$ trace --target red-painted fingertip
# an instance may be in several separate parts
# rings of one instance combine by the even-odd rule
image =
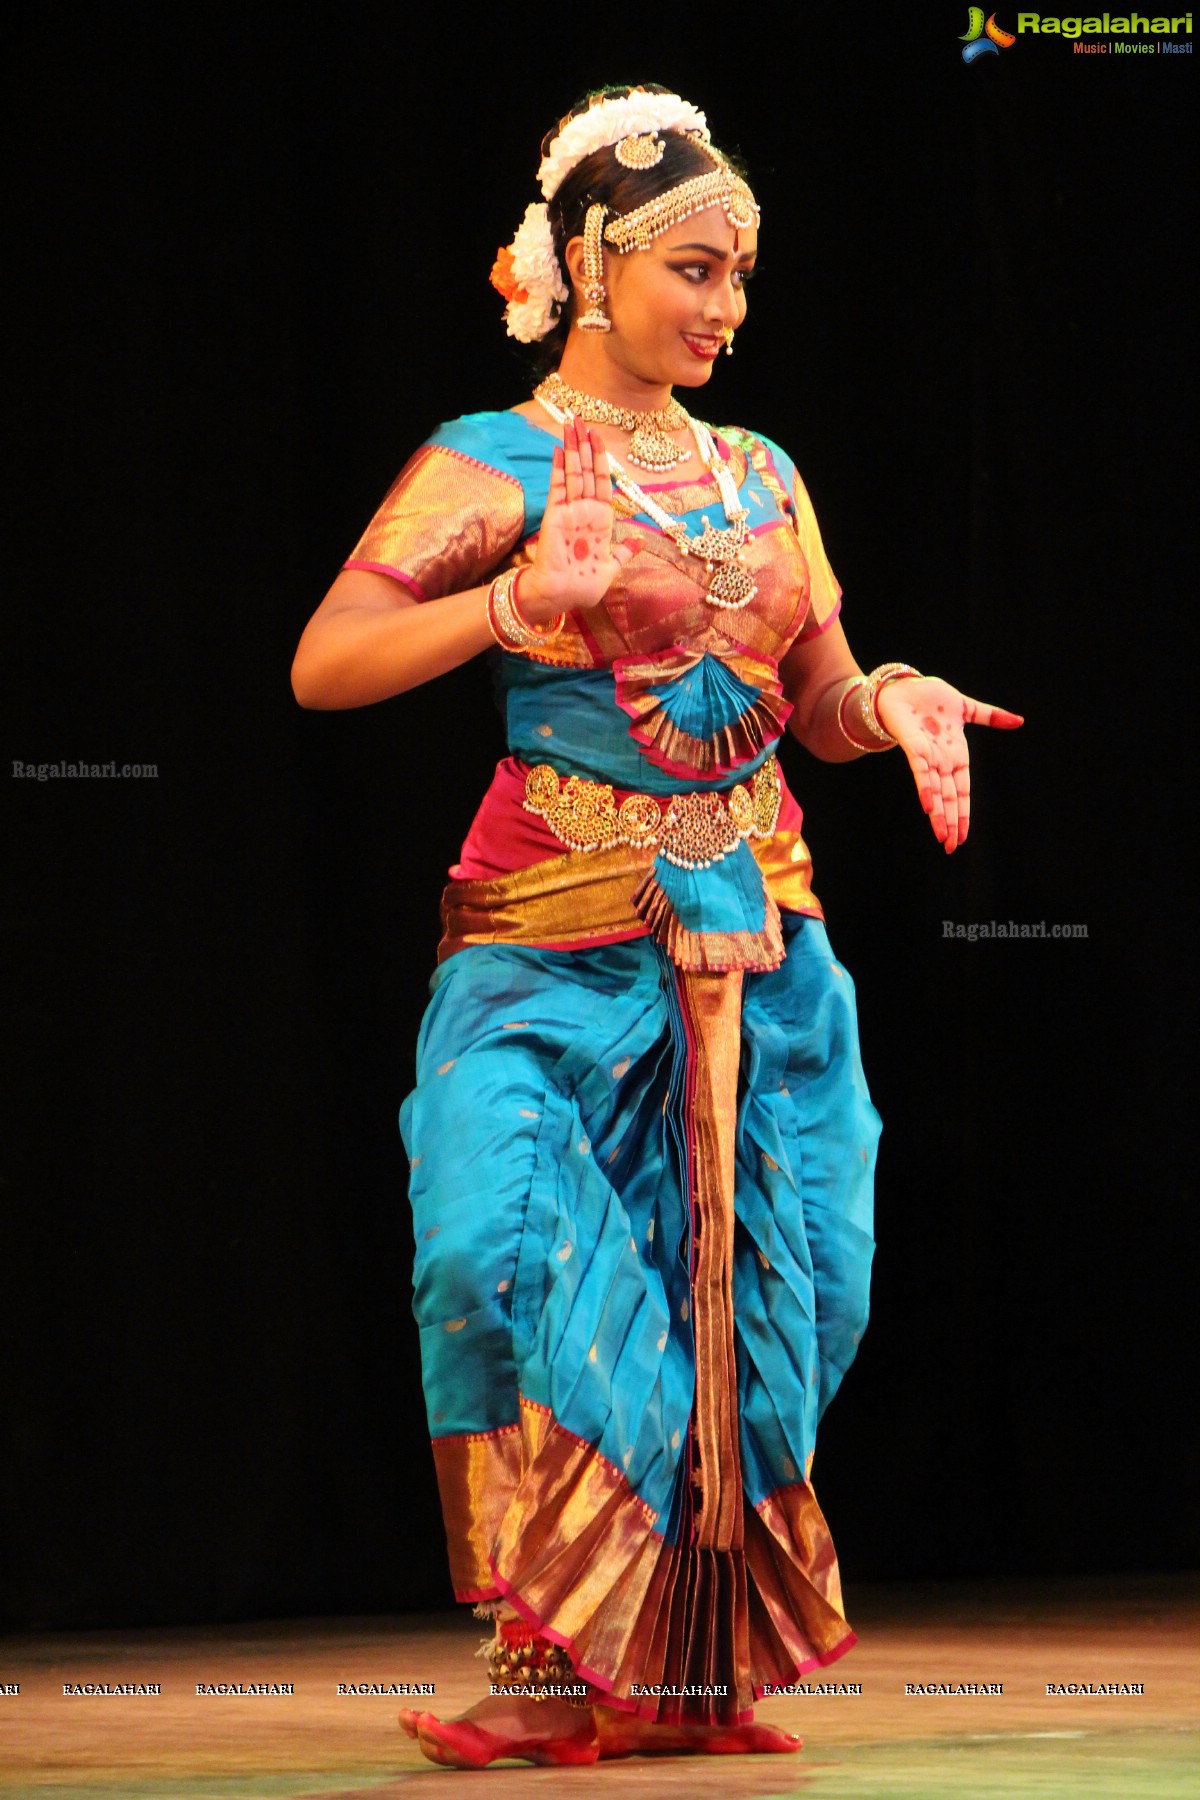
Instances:
[[[1016,729],[1025,723],[1024,716],[1009,712],[993,713],[991,724],[996,727],[1003,729]]]

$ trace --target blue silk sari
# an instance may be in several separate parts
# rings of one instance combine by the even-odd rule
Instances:
[[[646,518],[618,522],[642,547],[602,604],[535,651],[500,658],[509,748],[446,889],[443,948],[418,1046],[417,1084],[401,1111],[416,1235],[415,1296],[426,1398],[456,1592],[463,1601],[506,1598],[615,1703],[661,1719],[744,1720],[761,1692],[849,1649],[833,1545],[810,1483],[817,1425],[851,1363],[866,1323],[877,1121],[859,1060],[852,981],[830,950],[799,821],[772,754],[789,712],[777,665],[790,645],[826,627],[840,599],[802,483],[777,445],[732,431],[720,438],[753,527],[745,560],[758,589],[744,609],[710,603],[694,563]],[[389,573],[421,600],[464,588],[529,555],[546,497],[553,437],[513,413],[475,415],[442,428],[400,475],[347,565]],[[720,506],[711,484],[660,484],[657,497],[693,531]]]

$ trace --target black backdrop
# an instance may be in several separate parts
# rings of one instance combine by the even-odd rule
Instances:
[[[1184,1148],[1188,797],[1179,776],[1197,705],[1182,625],[1193,604],[1191,185],[1192,58],[1085,56],[1046,36],[965,67],[962,8],[783,7],[464,13],[357,5],[56,8],[16,46],[15,452],[10,458],[8,760],[155,763],[156,780],[4,780],[6,998],[3,1620],[22,1628],[438,1606],[449,1600],[409,1303],[405,1169],[395,1125],[434,952],[439,886],[501,745],[483,664],[360,714],[301,714],[287,687],[294,641],[395,470],[438,419],[523,398],[528,381],[485,273],[532,197],[540,133],[588,85],[658,79],[684,91],[748,157],[764,214],[761,269],[735,359],[716,368],[705,410],[782,439],[812,490],[861,662],[902,655],[1028,717],[1019,735],[975,734],[976,815],[968,848],[948,860],[934,843],[898,757],[833,768],[789,754],[835,946],[857,976],[867,1068],[883,1119],[875,1313],[857,1365],[825,1424],[815,1474],[852,1589],[855,1579],[1174,1568],[1195,1559],[1196,1438],[1176,1400],[1194,1304],[1194,1179]],[[1086,941],[947,941],[942,920],[1085,923]]]

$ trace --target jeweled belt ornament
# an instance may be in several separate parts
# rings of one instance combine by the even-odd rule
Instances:
[[[770,756],[748,785],[740,784],[725,792],[688,792],[662,800],[647,794],[629,794],[618,804],[611,786],[571,775],[564,782],[550,764],[538,764],[527,773],[524,809],[542,818],[556,839],[572,850],[600,850],[622,845],[654,848],[668,861],[681,869],[702,870],[722,861],[746,838],[770,839],[775,832],[782,796],[777,760]]]

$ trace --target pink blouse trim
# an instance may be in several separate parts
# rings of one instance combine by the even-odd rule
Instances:
[[[382,563],[350,558],[342,566],[345,570],[362,570],[382,574],[397,581],[412,593],[417,602],[426,602],[428,597],[417,581],[395,567]]]

